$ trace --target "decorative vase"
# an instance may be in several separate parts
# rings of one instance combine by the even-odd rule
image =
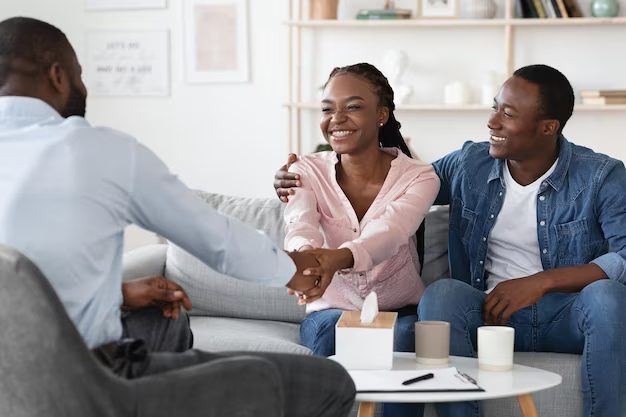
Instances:
[[[461,17],[465,18],[476,19],[490,19],[495,17],[497,10],[497,6],[494,0],[464,0],[460,2],[460,13]]]
[[[597,17],[613,17],[617,16],[619,9],[619,3],[615,0],[593,0],[591,4],[591,12],[592,16]]]
[[[309,18],[314,20],[321,19],[337,19],[338,4],[338,0],[309,0]]]

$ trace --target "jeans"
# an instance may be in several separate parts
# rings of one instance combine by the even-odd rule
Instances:
[[[515,328],[515,351],[550,352],[582,354],[581,367],[582,392],[585,417],[610,417],[626,415],[626,322],[622,316],[626,294],[626,285],[612,280],[604,279],[592,283],[578,293],[551,293],[544,296],[538,303],[520,310],[511,316],[508,325]],[[451,323],[450,355],[476,357],[477,327],[484,325],[482,316],[485,293],[457,280],[446,279],[435,282],[427,287],[418,307],[420,320],[443,320]],[[437,408],[440,417],[457,416],[481,416],[481,411],[478,402],[440,404]]]
[[[330,356],[335,354],[335,326],[340,317],[343,310],[339,309],[327,309],[308,314],[302,322],[300,329],[300,338],[301,344],[311,349],[315,355]],[[417,320],[416,306],[407,306],[397,310],[398,316],[394,333],[394,351],[403,352],[415,352],[415,330],[414,325]],[[412,403],[384,403],[383,408],[383,417],[421,417],[423,413],[423,405]]]

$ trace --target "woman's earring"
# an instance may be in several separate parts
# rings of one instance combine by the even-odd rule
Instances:
[[[383,122],[379,122],[379,126],[381,127],[385,124]]]

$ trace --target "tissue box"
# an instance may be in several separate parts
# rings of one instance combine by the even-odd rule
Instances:
[[[374,321],[368,324],[360,323],[360,311],[344,311],[336,325],[336,359],[347,369],[391,369],[393,361],[394,329],[397,317],[397,312],[379,312]]]

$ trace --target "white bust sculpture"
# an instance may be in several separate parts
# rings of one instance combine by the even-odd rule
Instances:
[[[411,86],[403,83],[402,79],[409,63],[409,59],[407,53],[402,50],[393,49],[388,51],[383,58],[382,69],[384,74],[388,79],[390,85],[394,91],[394,100],[396,105],[402,104],[406,103],[412,93],[413,90]]]

